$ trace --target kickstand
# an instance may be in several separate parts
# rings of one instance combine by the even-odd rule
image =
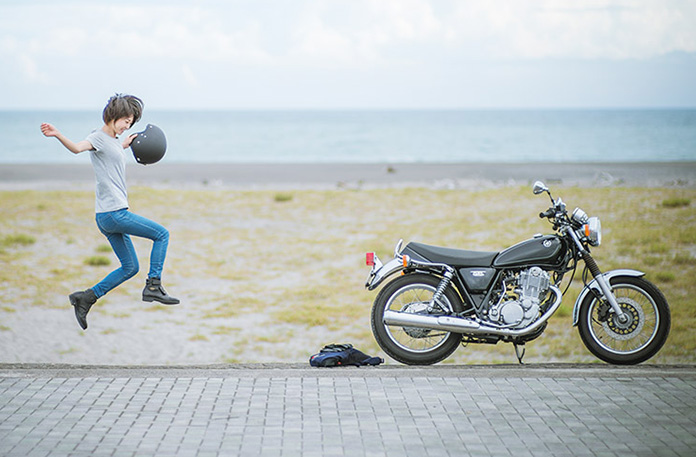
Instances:
[[[524,344],[514,344],[515,352],[519,362],[520,365],[524,364],[523,362],[523,358],[525,354],[526,350]]]

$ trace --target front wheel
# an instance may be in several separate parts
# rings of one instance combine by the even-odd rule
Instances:
[[[377,296],[374,303],[371,317],[373,334],[381,348],[391,357],[400,362],[411,365],[429,365],[442,361],[454,352],[461,340],[461,334],[453,333],[446,331],[410,327],[390,326],[383,323],[385,310],[422,314],[442,314],[442,311],[432,309],[432,298],[440,282],[440,278],[425,274],[408,274],[388,283]],[[452,288],[448,287],[440,299],[441,302],[447,302],[456,313],[462,310],[461,301]]]
[[[622,365],[638,364],[651,358],[659,351],[666,341],[670,328],[670,312],[666,299],[656,286],[642,278],[626,276],[618,276],[611,279],[611,287],[619,305],[628,319],[624,322],[619,321],[608,302],[599,299],[592,293],[587,295],[580,307],[578,328],[582,340],[589,351],[605,362]]]

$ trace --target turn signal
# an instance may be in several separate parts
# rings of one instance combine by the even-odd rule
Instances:
[[[409,256],[405,255],[403,255],[402,258],[403,265],[406,269],[409,266],[410,260]]]
[[[369,252],[367,253],[366,254],[366,265],[369,266],[374,266],[375,264],[374,258],[375,254],[374,252]]]

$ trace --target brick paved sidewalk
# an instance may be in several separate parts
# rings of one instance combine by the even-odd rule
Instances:
[[[0,364],[0,456],[242,455],[284,456],[383,455],[403,456],[524,455],[696,456],[696,367],[643,367],[619,368],[604,366],[468,367],[396,367],[313,369],[295,366],[202,367],[139,368],[117,367],[13,366]]]

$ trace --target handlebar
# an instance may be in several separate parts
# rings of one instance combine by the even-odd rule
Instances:
[[[549,208],[548,210],[539,214],[539,217],[543,219],[544,218],[549,218],[554,216],[555,214],[555,209],[553,208]]]

